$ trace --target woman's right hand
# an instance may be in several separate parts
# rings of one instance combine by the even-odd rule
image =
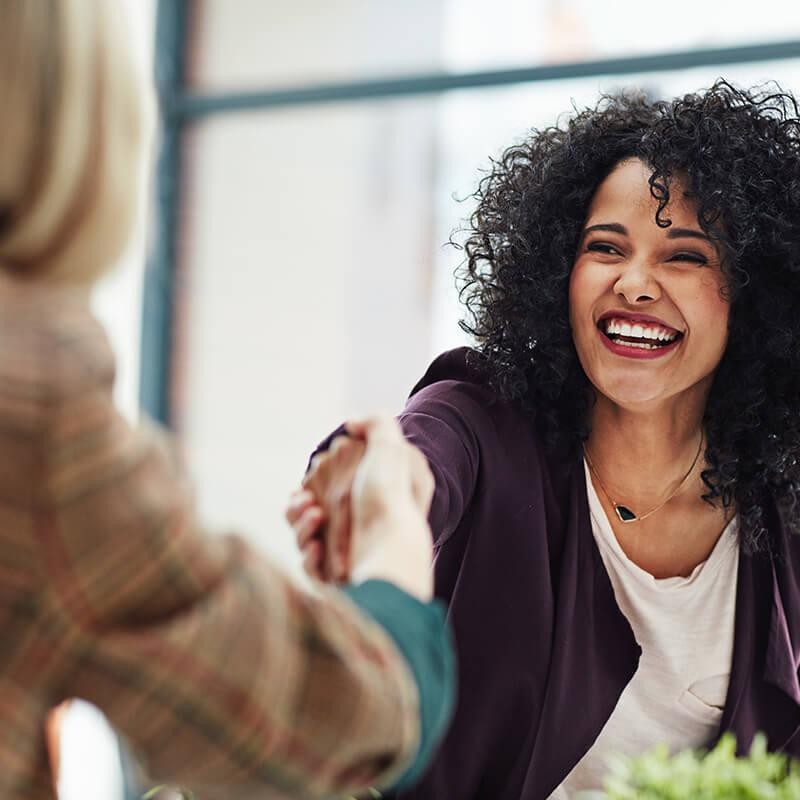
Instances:
[[[314,578],[337,581],[382,578],[391,581],[425,600],[431,595],[431,534],[426,520],[433,492],[434,482],[426,459],[419,450],[406,441],[397,422],[390,417],[377,417],[347,425],[349,436],[336,437],[329,450],[316,456],[304,482],[304,488],[293,495],[285,516],[295,531],[298,545],[303,553],[305,570]]]
[[[346,435],[336,436],[327,449],[314,457],[300,489],[292,495],[286,513],[287,520],[294,529],[298,547],[302,553],[304,569],[312,578],[332,582],[346,581],[350,572],[351,492],[355,474],[365,450],[365,442]]]

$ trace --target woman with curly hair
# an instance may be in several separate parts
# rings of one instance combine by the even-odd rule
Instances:
[[[427,456],[437,483],[430,519],[436,540],[435,593],[447,602],[459,653],[460,687],[455,723],[421,786],[401,796],[429,800],[562,800],[601,787],[610,753],[636,754],[662,741],[674,749],[710,746],[725,730],[735,732],[740,750],[748,749],[756,731],[765,731],[769,748],[800,755],[800,465],[800,120],[795,99],[780,91],[740,91],[722,80],[707,91],[663,103],[632,96],[606,97],[596,106],[507,150],[480,184],[465,249],[461,291],[477,347],[450,352],[437,359],[415,388],[401,419],[406,434]],[[295,510],[289,516],[307,553],[324,531]]]

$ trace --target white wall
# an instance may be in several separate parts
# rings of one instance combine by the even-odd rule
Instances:
[[[262,114],[237,114],[201,123],[191,135],[184,209],[182,361],[176,375],[178,418],[203,517],[221,529],[236,528],[293,570],[299,565],[295,546],[281,515],[289,492],[300,480],[312,445],[348,415],[377,405],[397,410],[429,356],[435,126],[435,103],[417,100],[400,103],[356,104]],[[268,3],[208,0],[199,13],[200,33],[192,56],[200,83],[229,85],[261,75],[261,85],[296,74],[341,75],[357,69],[360,77],[437,61],[440,41],[439,3],[429,0],[401,3],[367,0],[340,0],[331,7],[310,2]]]

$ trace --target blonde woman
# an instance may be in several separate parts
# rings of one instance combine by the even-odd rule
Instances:
[[[368,452],[353,491],[354,554],[360,586],[305,595],[235,538],[204,537],[195,523],[189,498],[157,433],[131,430],[111,404],[114,363],[104,334],[88,311],[90,283],[114,262],[126,242],[138,200],[148,125],[144,90],[120,26],[120,8],[102,0],[1,0],[0,5],[0,600],[0,797],[34,800],[54,797],[44,732],[47,713],[67,697],[82,697],[100,707],[126,737],[152,776],[194,789],[204,798],[315,797],[411,780],[422,768],[443,727],[452,691],[451,653],[441,611],[431,603],[430,532],[425,519],[433,483],[393,423],[381,419],[352,428]],[[354,444],[342,442],[320,461],[315,496],[325,498],[326,484],[355,460]],[[322,513],[308,492],[294,498],[299,513],[312,520]]]

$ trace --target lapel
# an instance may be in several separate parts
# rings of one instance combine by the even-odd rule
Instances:
[[[569,470],[567,487],[562,487],[558,494],[565,499],[558,505],[568,510],[563,520],[564,547],[560,560],[555,626],[548,681],[538,725],[532,742],[526,780],[520,796],[522,800],[532,800],[549,796],[590,747],[613,711],[623,690],[635,673],[641,652],[630,625],[617,605],[612,585],[595,542],[591,527],[582,458]]]
[[[798,585],[794,583],[794,597],[783,597],[787,593],[785,576],[779,574],[779,567],[773,561],[772,566],[772,605],[764,671],[764,679],[785,693],[795,706],[800,707],[800,681],[798,681],[798,668],[800,664],[800,629],[798,615],[800,598]]]
[[[776,544],[775,551],[771,556],[742,554],[739,566],[733,663],[728,697],[719,733],[729,730],[736,734],[739,752],[747,752],[755,732],[762,731],[766,734],[770,750],[788,750],[799,756],[800,741],[795,738],[800,728],[800,682],[797,677],[800,664],[800,541],[791,540],[779,521],[776,511],[772,507],[769,517]]]

